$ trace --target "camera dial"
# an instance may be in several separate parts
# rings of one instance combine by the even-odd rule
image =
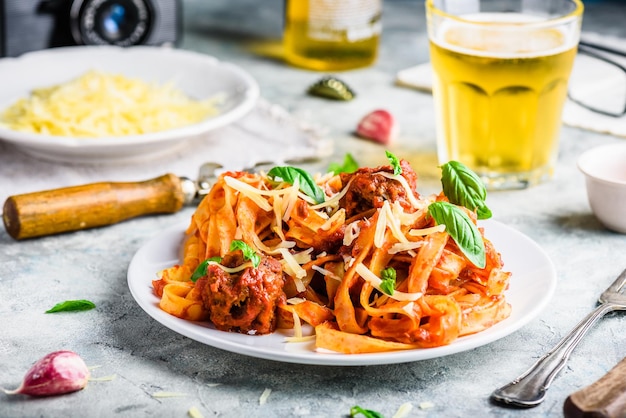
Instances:
[[[149,4],[144,0],[75,0],[72,4],[70,15],[72,35],[77,44],[95,45],[108,44],[122,46],[129,46],[142,43],[148,34],[151,26],[151,13]]]

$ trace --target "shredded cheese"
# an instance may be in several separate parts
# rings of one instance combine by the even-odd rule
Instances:
[[[402,404],[393,416],[392,418],[403,418],[407,417],[413,408],[413,406],[411,403],[407,402],[407,403]]]
[[[184,397],[188,395],[184,393],[172,392],[160,391],[158,392],[154,392],[151,396],[154,398],[159,398],[178,397]]]
[[[353,179],[351,179],[345,187],[341,191],[325,201],[319,204],[310,207],[315,210],[326,207],[336,207],[341,199],[343,198],[348,191]]]
[[[46,135],[79,138],[95,138],[128,136],[167,130],[195,123],[214,115],[218,114],[217,99],[213,98],[207,100],[197,101],[188,97],[171,83],[159,85],[134,78],[129,78],[121,74],[112,74],[96,71],[90,71],[77,78],[61,84],[33,90],[29,97],[20,99],[0,114],[0,122],[13,130]]]
[[[387,218],[387,224],[391,231],[393,236],[400,242],[408,242],[408,240],[404,234],[401,230],[401,226],[399,225],[398,220],[394,215],[388,202],[386,200],[387,205],[383,207],[385,209],[384,213]]]
[[[422,297],[422,293],[418,292],[414,293],[408,293],[402,292],[395,290],[392,295],[388,295],[382,290],[380,286],[382,281],[379,277],[372,272],[363,264],[359,262],[355,269],[358,274],[366,281],[375,288],[385,294],[389,297],[395,300],[400,301],[415,301]]]
[[[262,195],[271,195],[274,191],[266,191],[255,188],[246,183],[229,176],[225,176],[224,180],[227,185],[241,193],[252,200],[261,209],[268,212],[272,210],[272,208],[265,198],[262,197]]]
[[[344,246],[350,246],[355,239],[359,236],[360,232],[360,228],[358,222],[359,221],[354,221],[346,226],[344,234],[343,243]]]
[[[432,227],[420,229],[411,229],[408,233],[409,235],[414,236],[423,236],[430,235],[430,234],[438,232],[442,232],[446,230],[446,228],[445,224],[440,224],[442,225],[437,225]]]
[[[306,271],[302,268],[294,257],[289,251],[288,249],[284,248],[278,248],[279,251],[283,258],[283,260],[286,264],[286,265],[293,274],[294,278],[300,279],[306,276]],[[302,285],[302,288],[298,288],[299,292],[305,291],[304,285]],[[299,283],[296,283],[297,288]]]
[[[413,250],[418,248],[424,245],[424,241],[417,241],[415,242],[397,243],[391,246],[391,247],[388,251],[389,254],[396,254],[401,252]]]
[[[221,269],[227,273],[231,274],[239,272],[245,270],[245,269],[250,267],[254,267],[253,263],[249,261],[242,264],[236,267],[232,268],[227,267],[219,263],[213,261],[209,261],[208,264],[211,265],[216,265]]]
[[[325,276],[333,279],[337,281],[341,282],[342,279],[332,272],[328,270],[316,265],[312,265],[311,268],[316,271]]]
[[[190,418],[203,418],[203,416],[197,407],[193,406],[195,407],[191,407],[188,411],[188,414]]]
[[[408,183],[405,178],[401,175],[395,175],[390,173],[382,172],[378,172],[377,174],[381,175],[386,178],[398,181],[402,185],[406,192],[408,199],[413,207],[418,209],[422,207],[423,205],[415,196]]]
[[[389,206],[388,201],[384,201],[382,208],[378,210],[379,212],[375,229],[374,240],[374,244],[376,248],[381,248],[384,243],[384,239],[387,226],[387,221],[386,210]]]
[[[272,391],[271,389],[267,388],[266,388],[261,395],[259,399],[259,405],[263,405],[266,404],[269,397]]]

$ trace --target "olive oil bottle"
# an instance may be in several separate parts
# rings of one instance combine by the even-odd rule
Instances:
[[[367,66],[376,61],[382,24],[382,0],[285,0],[285,11],[284,48],[286,61],[292,65],[318,71],[343,71]]]

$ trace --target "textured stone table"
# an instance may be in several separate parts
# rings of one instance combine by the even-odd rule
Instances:
[[[626,355],[624,315],[609,315],[588,333],[552,386],[544,403],[531,410],[504,409],[489,403],[490,392],[527,369],[594,307],[598,295],[626,265],[626,236],[606,231],[594,218],[587,203],[583,178],[574,164],[579,154],[592,146],[626,140],[565,127],[562,132],[562,145],[554,180],[527,190],[491,193],[487,199],[496,219],[535,239],[553,261],[558,275],[556,294],[543,312],[520,330],[493,343],[465,352],[435,359],[395,365],[343,367],[299,365],[252,358],[201,344],[167,329],[148,316],[131,297],[126,282],[127,267],[136,250],[162,229],[188,220],[193,210],[188,207],[177,214],[140,218],[106,228],[17,242],[0,230],[0,386],[13,388],[37,357],[62,348],[76,351],[93,367],[94,377],[117,376],[111,381],[91,381],[85,390],[66,396],[37,399],[0,395],[0,416],[5,417],[185,417],[194,406],[206,417],[344,417],[354,404],[392,416],[401,404],[409,402],[414,406],[410,417],[559,417],[567,395],[597,380]],[[280,40],[282,24],[282,0],[185,0],[185,37],[181,46],[242,65],[259,81],[263,98],[284,107],[299,118],[324,128],[335,144],[332,158],[305,166],[312,171],[326,168],[329,160],[337,161],[350,150],[364,166],[384,163],[384,147],[354,138],[351,132],[362,114],[381,106],[396,114],[402,131],[391,151],[411,162],[420,174],[419,191],[439,190],[435,153],[432,99],[429,95],[394,86],[396,71],[428,60],[423,2],[388,0],[385,4],[383,44],[377,65],[341,75],[360,95],[350,103],[330,102],[306,96],[304,90],[322,75],[288,67],[267,52]],[[624,1],[588,2],[584,29],[626,37]],[[28,178],[45,183],[44,175],[74,168],[23,157],[16,176],[21,183],[15,184],[12,176],[0,177],[0,188],[29,190]],[[75,314],[47,315],[42,312],[60,300],[86,298],[98,304],[95,310]],[[185,396],[157,398],[155,392],[177,392]],[[272,389],[266,404],[260,405],[260,398],[265,389]],[[156,166],[166,172],[168,161],[159,161]],[[18,153],[0,144],[1,153]],[[257,54],[262,45],[265,55]],[[89,170],[97,175],[98,166]]]

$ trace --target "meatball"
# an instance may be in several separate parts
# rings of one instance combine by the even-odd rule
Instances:
[[[283,289],[285,282],[280,262],[272,257],[263,257],[257,268],[249,267],[240,272],[231,274],[226,272],[217,265],[209,265],[207,269],[207,275],[202,278],[204,289],[202,293],[203,304],[210,313],[210,320],[218,330],[254,334],[266,334],[275,331],[277,318],[276,313],[277,305],[285,303],[285,295]],[[241,264],[241,258],[237,256],[233,257],[227,255],[221,263],[227,266],[235,266]]]
[[[397,201],[406,209],[411,209],[412,206],[407,195],[406,189],[397,181],[392,181],[385,177],[377,174],[381,172],[393,173],[393,168],[390,166],[382,166],[375,168],[361,168],[355,172],[350,174],[346,173],[341,174],[341,180],[344,187],[351,181],[349,189],[342,199],[340,205],[345,208],[347,217],[354,216],[374,208],[380,208],[386,199],[392,203]],[[402,175],[406,180],[416,198],[420,197],[416,191],[417,175],[407,161],[401,159],[400,164],[402,168]]]

